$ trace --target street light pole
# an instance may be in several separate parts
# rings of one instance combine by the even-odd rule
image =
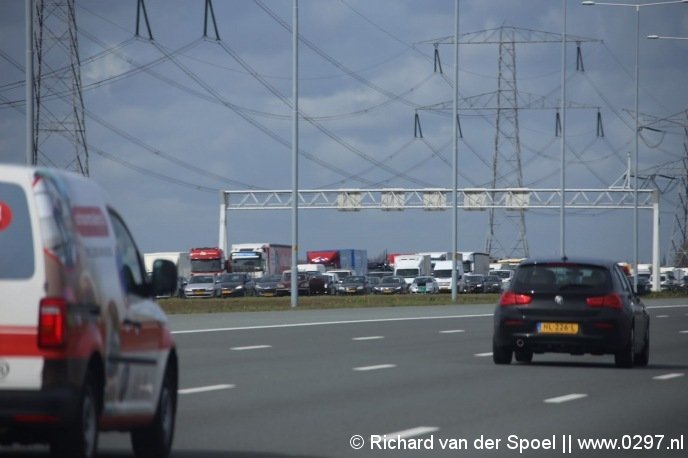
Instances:
[[[566,138],[566,57],[567,9],[566,4],[567,0],[562,0],[563,14],[562,50],[561,75],[561,104],[562,120],[561,143],[561,155],[560,178],[561,191],[560,208],[560,256],[562,260],[566,258],[565,239],[565,209],[566,205],[565,198],[565,180],[566,176],[565,172],[566,154],[565,144]]]
[[[666,36],[652,35],[648,35],[647,38],[650,39],[661,39],[680,40],[688,40],[688,37],[682,37]]]
[[[458,194],[457,190],[458,186],[458,111],[459,55],[459,0],[455,0],[455,34],[454,55],[455,59],[454,78],[453,111],[453,161],[452,184],[453,207],[452,218],[452,261],[451,290],[452,302],[455,303],[457,299],[458,285],[457,263],[458,242]]]
[[[659,266],[659,240],[658,236],[653,236],[653,266]],[[648,35],[647,39],[657,40],[661,39],[670,40],[688,40],[688,37],[658,36],[660,35]],[[652,289],[656,291],[660,291],[660,281],[659,272],[655,273],[653,270],[652,283]],[[658,234],[659,230],[658,211],[657,216],[654,222],[653,234]],[[659,194],[657,193],[657,205],[658,207]]]
[[[291,270],[290,276],[291,284],[291,298],[290,303],[292,308],[296,308],[298,304],[298,195],[298,148],[299,150],[298,139],[299,97],[298,90],[298,0],[293,0],[293,22],[292,45],[293,57],[292,68],[292,92],[293,102],[292,135],[292,213],[291,217],[292,235],[292,247]]]
[[[621,3],[614,3],[590,1],[583,1],[581,5],[590,6],[599,5],[606,6],[633,7],[636,12],[636,30],[635,63],[635,100],[634,147],[633,172],[634,176],[633,185],[634,206],[633,217],[633,268],[634,270],[633,283],[634,290],[637,291],[638,279],[638,238],[638,172],[639,140],[639,51],[640,29],[640,11],[641,7],[664,5],[682,3],[688,3],[688,0],[675,0],[669,1],[639,4]]]

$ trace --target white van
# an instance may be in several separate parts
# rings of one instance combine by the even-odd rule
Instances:
[[[175,264],[161,259],[154,263],[151,280],[147,280],[143,259],[127,227],[102,190],[87,178],[67,172],[41,168],[0,165],[0,367],[0,444],[25,443],[48,443],[54,456],[89,458],[96,454],[99,430],[130,431],[136,457],[166,457],[170,452],[175,424],[178,371],[177,354],[164,312],[151,298],[174,291],[177,279]]]
[[[435,264],[434,269],[432,274],[437,281],[440,292],[451,292],[452,288],[452,267],[453,261],[449,260],[447,261],[437,261]],[[464,265],[461,259],[457,259],[457,292],[462,291],[465,282],[464,277],[465,276],[464,269]]]

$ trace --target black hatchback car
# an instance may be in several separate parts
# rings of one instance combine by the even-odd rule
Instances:
[[[519,265],[508,289],[502,295],[494,313],[493,359],[496,364],[510,364],[514,355],[517,362],[531,362],[534,353],[556,352],[578,355],[589,353],[595,355],[614,354],[616,367],[647,366],[649,359],[650,334],[649,329],[649,315],[621,268],[615,262],[586,259],[528,259]]]

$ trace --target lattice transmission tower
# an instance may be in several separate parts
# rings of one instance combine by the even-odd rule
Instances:
[[[682,157],[680,161],[674,161],[655,168],[643,177],[643,186],[652,186],[664,194],[668,193],[674,186],[678,187],[677,202],[672,223],[671,239],[668,249],[666,262],[676,267],[688,267],[688,109],[668,117],[657,117],[644,114],[641,130],[641,138],[647,143],[643,137],[644,130],[654,131],[660,138],[658,145],[662,143],[666,133],[679,131],[683,134],[682,150]],[[663,187],[660,183],[666,183]]]
[[[33,37],[32,42],[34,61],[33,79],[35,95],[34,100],[34,147],[31,155],[33,165],[45,165],[73,171],[88,176],[89,172],[89,159],[87,147],[79,54],[74,0],[33,0]]]
[[[561,105],[560,100],[551,100],[546,97],[525,93],[517,89],[516,44],[549,43],[561,43],[563,37],[559,34],[509,26],[502,26],[498,28],[463,34],[458,44],[495,44],[499,46],[497,91],[464,98],[460,101],[459,110],[492,110],[496,112],[496,125],[492,163],[492,174],[491,185],[493,189],[516,188],[524,188],[519,121],[519,111],[526,109],[558,109]],[[525,215],[526,208],[509,210],[489,208],[489,225],[486,241],[486,252],[495,257],[527,257],[529,253]],[[589,38],[567,35],[566,42],[577,42],[577,69],[583,71],[583,64],[580,43],[600,40]],[[435,45],[435,70],[441,69],[437,47],[441,44],[455,44],[452,36],[421,42]],[[598,109],[598,136],[601,130],[601,119],[599,115],[599,107],[581,105],[566,101],[566,108]],[[444,102],[420,108],[420,110],[432,110],[447,111],[451,109],[451,102]],[[556,128],[560,128],[558,111]]]

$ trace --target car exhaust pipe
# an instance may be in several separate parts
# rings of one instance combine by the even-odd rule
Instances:
[[[523,348],[525,345],[525,343],[523,339],[517,339],[516,342],[516,346],[519,348]]]

